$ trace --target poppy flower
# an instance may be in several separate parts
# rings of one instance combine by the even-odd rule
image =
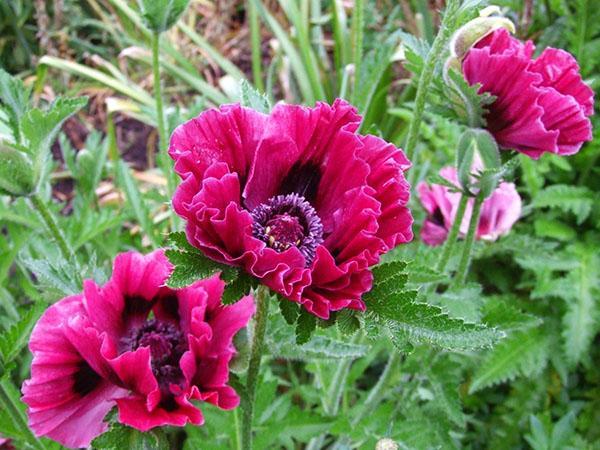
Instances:
[[[224,283],[216,276],[198,282],[187,288],[176,291],[163,286],[172,268],[161,250],[145,256],[132,252],[121,254],[115,259],[112,277],[103,287],[86,279],[83,293],[60,300],[44,313],[34,328],[29,345],[33,356],[31,376],[22,386],[23,400],[28,406],[29,424],[36,435],[45,435],[68,447],[85,447],[109,426],[102,420],[113,406],[117,406],[120,422],[143,431],[162,425],[182,426],[187,423],[200,424],[204,421],[201,412],[190,400],[207,401],[227,410],[236,407],[240,400],[228,383],[229,362],[236,352],[232,340],[236,332],[246,325],[255,308],[252,297],[248,296],[228,307],[221,304]]]
[[[500,28],[480,40],[467,53],[462,63],[462,72],[470,85],[481,83],[480,93],[487,92],[496,97],[486,116],[487,128],[494,136],[501,147],[516,150],[537,160],[544,152],[562,155],[570,155],[578,152],[584,142],[592,139],[591,123],[588,117],[593,114],[593,90],[582,81],[577,62],[574,57],[564,50],[547,48],[537,58],[531,59],[535,48],[531,40],[524,43],[511,36],[506,29]]]
[[[457,192],[451,192],[448,187],[436,184],[429,185],[423,182],[416,186],[420,201],[427,213],[427,217],[421,230],[421,238],[426,244],[434,246],[441,244],[445,241],[455,219],[461,194]],[[513,183],[501,182],[492,194],[482,204],[479,223],[476,234],[476,239],[495,241],[499,236],[507,234],[518,219],[521,212],[521,199]],[[464,216],[459,229],[459,235],[464,237],[467,233],[472,212],[474,200],[470,199],[467,204]],[[445,167],[440,172],[441,176],[454,184],[458,185],[457,170],[453,167]]]
[[[397,245],[412,240],[412,218],[408,209],[409,187],[403,174],[411,165],[401,150],[377,137],[359,135],[357,131],[361,120],[354,107],[339,99],[332,105],[318,103],[314,108],[280,104],[268,115],[235,104],[209,110],[178,127],[171,137],[169,152],[175,163],[175,170],[183,179],[173,198],[173,208],[186,222],[187,240],[215,261],[241,267],[264,284],[288,299],[300,303],[310,312],[326,320],[332,311],[348,308],[365,310],[361,295],[371,288],[372,276],[369,267],[377,263],[381,255]]]

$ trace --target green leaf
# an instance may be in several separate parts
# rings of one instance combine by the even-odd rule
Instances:
[[[262,94],[250,85],[251,84],[245,79],[240,82],[241,98],[241,103],[242,105],[253,109],[259,112],[267,114],[270,112],[271,108],[270,102],[265,94]]]
[[[66,119],[67,119],[86,105],[88,101],[87,97],[72,98],[58,97],[49,107],[46,111],[35,108],[28,111],[24,116],[21,123],[21,129],[26,142],[24,143],[27,153],[31,155],[33,159],[37,158],[40,154],[44,153],[49,155],[51,145],[55,140],[59,131]]]
[[[407,275],[401,272],[405,267],[405,263],[393,262],[378,266],[373,269],[374,281],[374,288],[363,297],[367,306],[367,316],[370,323],[366,323],[369,329],[380,329],[382,325],[387,329],[393,338],[393,342],[401,344],[405,348],[407,340],[410,344],[427,343],[448,349],[461,350],[488,347],[504,336],[503,332],[480,324],[468,323],[462,320],[449,317],[440,307],[422,303],[415,302],[416,291],[404,290]]]
[[[27,343],[33,327],[46,307],[42,304],[36,304],[31,306],[29,310],[21,317],[19,321],[14,324],[6,331],[0,334],[0,353],[4,367],[12,362],[20,353]]]
[[[476,144],[473,132],[471,129],[467,129],[461,136],[458,143],[456,152],[457,158],[457,170],[459,183],[463,189],[470,190],[471,180],[471,172],[476,148]]]
[[[293,339],[286,339],[277,334],[268,345],[270,354],[277,358],[306,361],[328,359],[345,359],[350,358],[355,359],[366,355],[369,349],[369,346],[345,342],[324,336],[316,335],[312,337],[309,342],[303,344],[294,342]]]
[[[138,0],[144,21],[148,27],[155,32],[160,33],[166,31],[174,25],[183,13],[191,0]]]
[[[222,303],[226,305],[235,303],[244,296],[249,294],[252,289],[258,285],[258,280],[250,275],[243,271],[239,271],[238,275],[226,285],[222,298]]]
[[[436,173],[437,174],[432,174],[427,177],[427,183],[430,184],[435,184],[447,187],[453,192],[460,192],[461,188],[440,175]]]
[[[511,331],[527,329],[541,324],[542,320],[537,317],[522,311],[514,305],[514,301],[507,300],[497,297],[488,297],[486,303],[483,308],[483,317],[482,321],[491,327],[496,327],[507,332]]]
[[[223,265],[208,258],[199,252],[188,252],[172,249],[168,249],[165,253],[170,262],[174,265],[174,269],[166,283],[169,287],[176,289],[182,288],[188,286],[201,279],[209,277],[218,272],[222,272],[222,278],[228,281],[233,281],[237,276],[238,270],[232,267]]]
[[[520,375],[531,377],[543,371],[549,356],[549,339],[542,329],[538,328],[531,329],[515,333],[497,345],[485,358],[475,373],[469,391],[473,393],[484,388],[513,379]]]
[[[600,327],[598,323],[599,309],[596,301],[600,296],[600,260],[595,247],[579,244],[572,249],[573,253],[579,258],[579,266],[567,275],[567,287],[564,297],[567,304],[567,310],[562,320],[563,326],[562,334],[564,339],[564,352],[568,362],[574,365],[589,357],[590,346]]]
[[[557,184],[548,187],[539,192],[532,201],[535,208],[555,208],[567,212],[571,212],[576,216],[577,224],[581,224],[586,220],[590,213],[595,200],[594,192],[583,186],[576,186]]]
[[[317,320],[316,316],[306,311],[305,309],[301,308],[299,317],[298,317],[296,329],[296,344],[301,345],[307,343],[311,338],[316,328]]]
[[[495,101],[495,97],[487,93],[479,94],[480,84],[469,85],[461,73],[451,68],[447,73],[449,83],[445,85],[447,91],[444,98],[450,101],[457,116],[466,124],[472,127],[484,127],[486,124],[485,116],[488,111],[487,107]]]
[[[337,312],[336,321],[339,330],[345,335],[350,336],[352,335],[361,328],[361,322],[357,316],[357,312],[349,309],[344,309],[338,313]]]
[[[133,450],[163,450],[170,447],[166,436],[161,429],[155,429],[144,432],[118,424],[114,424],[107,432],[94,439],[91,448],[94,450],[120,450],[124,449]]]
[[[32,161],[33,165],[33,178],[38,184],[44,166],[51,153],[50,149],[58,134],[64,122],[70,117],[87,104],[87,97],[73,98],[68,98],[58,97],[45,112],[37,108],[29,110],[22,118],[21,123],[21,130],[23,139],[22,146],[23,150],[28,154]]]
[[[28,109],[29,105],[30,89],[25,88],[24,84],[20,79],[13,77],[4,70],[0,68],[0,99],[2,104],[1,108],[5,111],[8,117],[8,124],[13,132],[14,140],[17,144],[20,140],[19,122]]]
[[[0,194],[4,194],[16,196],[24,196],[33,192],[35,187],[35,182],[32,162],[28,155],[13,148],[4,145],[0,142]]]
[[[301,306],[297,303],[289,300],[279,295],[277,295],[278,304],[283,317],[289,325],[294,325],[298,319],[300,312]]]

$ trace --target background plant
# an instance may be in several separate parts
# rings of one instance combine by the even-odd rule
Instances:
[[[465,120],[449,111],[441,75],[446,39],[456,28],[475,16],[485,2],[448,2],[442,31],[443,4],[420,1],[299,1],[193,2],[180,20],[157,41],[137,2],[121,0],[38,2],[22,0],[1,7],[2,66],[24,84],[5,74],[0,77],[2,154],[2,179],[0,253],[1,394],[0,432],[26,448],[61,448],[27,433],[17,388],[28,373],[27,335],[46,305],[79,289],[81,276],[104,281],[113,255],[130,248],[145,250],[168,243],[165,236],[180,229],[168,206],[168,167],[161,159],[156,130],[163,114],[156,109],[151,46],[158,43],[166,135],[177,124],[214,104],[240,100],[258,107],[248,88],[244,99],[238,81],[246,79],[270,100],[307,103],[342,96],[354,102],[365,117],[361,131],[380,134],[413,154],[412,185],[454,162]],[[459,240],[440,266],[441,249],[425,247],[418,239],[390,255],[377,273],[378,284],[368,298],[372,310],[361,331],[355,331],[363,318],[341,313],[334,324],[318,323],[294,311],[280,311],[275,301],[270,301],[268,331],[254,411],[255,448],[373,448],[379,438],[390,437],[406,448],[594,448],[600,444],[599,422],[598,319],[600,224],[598,168],[599,144],[597,137],[572,158],[546,156],[536,163],[520,155],[512,172],[525,205],[523,217],[511,234],[492,244],[475,242],[468,281],[453,287],[448,280],[459,264],[465,245]],[[583,76],[596,90],[600,43],[599,17],[592,1],[579,0],[559,2],[497,2],[517,26],[518,37],[535,39],[539,51],[548,45],[567,49],[580,60]],[[203,405],[207,425],[168,431],[171,448],[239,448],[241,411],[225,412]],[[125,439],[145,447],[166,445],[162,437],[116,427],[93,444],[95,448],[113,448]],[[63,249],[49,222],[54,221],[67,246]],[[423,223],[423,213],[413,200],[416,225]],[[243,391],[245,368],[241,362],[238,384]],[[90,101],[56,99],[87,95]],[[471,95],[471,101],[485,106],[485,99]],[[34,169],[14,172],[19,165]],[[504,336],[494,348],[484,348]],[[388,280],[386,272],[400,274]]]

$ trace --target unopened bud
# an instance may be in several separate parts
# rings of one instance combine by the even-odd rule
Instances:
[[[379,440],[376,445],[376,450],[398,450],[399,448],[398,444],[393,440],[388,438],[384,438]]]
[[[508,19],[501,16],[487,16],[485,17],[479,17],[470,21],[455,32],[450,42],[450,47],[451,57],[455,58],[461,61],[470,49],[479,41],[498,29],[503,28],[507,29],[510,33],[515,33],[515,25]],[[482,12],[487,14],[494,10],[483,10]]]

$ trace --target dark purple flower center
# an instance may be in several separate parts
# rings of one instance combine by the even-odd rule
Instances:
[[[178,327],[170,323],[154,319],[146,321],[142,326],[134,329],[126,336],[121,340],[121,347],[126,351],[133,351],[141,347],[147,347],[150,349],[152,370],[159,384],[163,399],[171,398],[170,392],[169,388],[170,384],[181,384],[183,380],[183,374],[179,366],[179,362],[182,356],[187,349],[187,342],[185,337]]]
[[[294,193],[273,197],[253,210],[251,214],[254,220],[253,227],[253,235],[264,242],[271,248],[279,252],[283,252],[293,246],[297,247],[306,259],[306,264],[310,265],[315,256],[316,249],[323,241],[323,227],[321,221],[313,207],[300,195]]]

